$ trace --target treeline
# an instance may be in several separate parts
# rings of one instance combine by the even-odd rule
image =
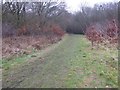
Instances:
[[[84,34],[85,31],[88,26],[97,22],[101,23],[107,20],[117,19],[118,7],[118,3],[113,3],[99,4],[94,5],[94,7],[82,6],[79,11],[73,14],[69,13],[66,9],[66,5],[65,2],[52,2],[51,0],[48,2],[6,2],[2,4],[2,16],[3,22],[2,20],[3,26],[3,30],[2,28],[3,34],[3,36],[18,35],[24,34],[27,35],[31,35],[44,34],[49,34],[52,32],[56,33],[63,34],[63,30],[65,32],[77,34]]]
[[[93,8],[85,6],[84,6],[79,9],[81,10],[77,12],[73,15],[70,17],[72,18],[70,23],[67,29],[68,32],[73,33],[79,33],[77,34],[81,33],[85,33],[86,28],[91,25],[95,23],[102,23],[108,20],[116,19],[117,21],[118,13],[118,3],[111,3],[113,2],[109,3],[103,4],[98,5],[100,4],[95,4]]]
[[[17,35],[26,34],[24,35],[33,34],[42,34],[45,30],[48,34],[52,27],[52,30],[57,32],[58,31],[54,30],[55,28],[59,29],[57,28],[61,29],[60,25],[59,27],[57,22],[56,24],[55,21],[58,17],[60,15],[65,11],[65,3],[63,2],[51,2],[51,0],[48,2],[7,2],[3,3],[2,7],[2,11],[3,21],[2,20],[3,26],[3,35]]]

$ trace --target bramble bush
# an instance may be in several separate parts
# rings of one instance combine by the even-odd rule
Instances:
[[[97,30],[99,29],[95,27],[97,26],[93,25],[89,26],[86,30],[85,34],[87,39],[91,42],[92,46],[93,47],[96,43],[97,45],[100,44],[105,43],[102,45],[108,45],[112,44],[112,46],[115,45],[115,47],[118,42],[118,31],[119,33],[118,28],[117,21],[114,19],[113,19],[111,20],[107,23],[106,22],[107,27],[106,25],[106,30],[100,31],[102,30]]]
[[[51,27],[52,32],[55,34],[60,35],[58,36],[63,36],[65,33],[59,25],[57,25],[53,24]]]

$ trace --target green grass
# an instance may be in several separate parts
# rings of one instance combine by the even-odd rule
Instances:
[[[5,73],[6,75],[4,80],[8,79],[9,75],[11,75],[11,73],[10,72],[14,70],[15,73],[12,73],[16,78],[18,74],[23,74],[27,77],[23,79],[21,83],[17,84],[18,85],[14,87],[33,87],[52,88],[52,87],[63,88],[67,87],[68,88],[75,88],[90,87],[95,88],[93,87],[105,88],[106,86],[111,87],[117,87],[118,67],[117,65],[118,63],[117,59],[118,55],[118,51],[115,49],[106,49],[102,48],[96,49],[91,50],[91,46],[89,41],[84,38],[84,36],[80,35],[68,35],[64,37],[64,39],[58,44],[56,44],[51,47],[49,47],[50,49],[41,54],[44,50],[39,53],[39,51],[36,55],[38,56],[33,59],[32,58],[31,55],[26,56],[17,58],[12,61],[5,63],[3,68],[9,66],[9,68],[13,68],[12,64],[18,65],[14,62],[22,62],[22,66],[21,64],[15,68],[15,65],[14,68],[9,70]],[[5,85],[11,87],[15,86],[16,81],[8,81],[10,82]],[[32,60],[32,63],[26,63]],[[41,57],[43,61],[41,61],[40,57]],[[32,68],[32,72],[30,71]],[[19,76],[19,78],[21,77],[23,76]],[[19,72],[22,71],[24,72]],[[13,84],[8,84],[11,83]]]
[[[112,60],[117,57],[118,53],[117,55],[118,51],[115,49],[109,49],[107,52],[106,50],[101,48],[99,49],[95,49],[91,50],[90,48],[90,44],[85,38],[81,38],[80,42],[79,43],[76,47],[77,49],[76,54],[74,55],[75,57],[70,60],[69,64],[71,65],[71,69],[68,75],[67,84],[67,86],[72,87],[101,87],[101,88],[106,86],[113,87],[117,87],[118,82],[117,81],[118,74],[117,70],[118,66],[117,67],[118,61]],[[79,68],[81,73],[79,76],[78,72],[78,70]]]

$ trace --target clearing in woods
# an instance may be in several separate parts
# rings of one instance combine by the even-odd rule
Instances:
[[[117,53],[118,53],[117,49],[103,49],[105,48],[95,49],[91,50],[91,47],[90,42],[88,42],[84,36],[80,35],[67,35],[63,37],[63,40],[39,52],[35,53],[34,54],[16,58],[13,61],[3,62],[3,69],[5,69],[3,72],[3,87],[13,87],[20,88],[20,87],[29,88],[74,88],[95,87],[103,87],[101,88],[110,87],[117,87],[117,80],[118,72],[117,67],[118,61],[117,57],[118,57]],[[9,68],[9,69],[6,68],[10,67]]]

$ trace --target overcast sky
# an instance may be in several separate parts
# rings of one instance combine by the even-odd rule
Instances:
[[[79,10],[80,8],[80,6],[85,5],[93,7],[95,5],[93,4],[100,3],[98,4],[103,3],[112,2],[116,2],[120,1],[120,0],[57,0],[60,1],[65,1],[67,5],[67,8],[66,8],[69,12],[74,13],[74,12]],[[39,1],[46,2],[50,0],[13,0],[16,1],[26,1],[39,2]],[[3,2],[8,1],[10,0],[2,0]],[[52,1],[57,1],[55,0],[54,0]]]
[[[67,5],[67,10],[70,10],[68,11],[73,12],[79,10],[80,6],[85,4],[85,5],[93,7],[95,3],[100,3],[113,2],[118,2],[120,0],[65,0],[65,1]]]

